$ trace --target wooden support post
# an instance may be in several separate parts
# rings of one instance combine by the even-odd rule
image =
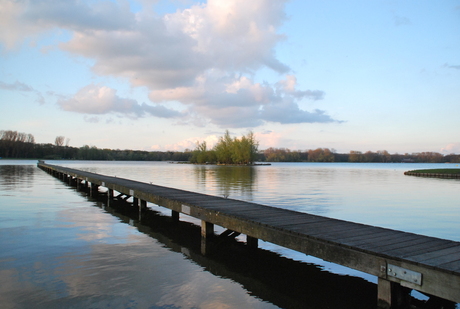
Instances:
[[[147,201],[143,200],[140,200],[140,203],[138,203],[139,207],[139,222],[140,220],[141,222],[143,211],[144,213],[147,208]]]
[[[406,307],[410,305],[410,295],[411,289],[402,286],[398,283],[387,280],[379,277],[378,280],[378,309],[386,309]]]
[[[112,203],[113,198],[114,194],[114,190],[112,189],[108,189],[107,194],[107,203],[109,207]]]
[[[96,196],[98,192],[99,185],[95,184],[96,183],[91,183],[91,187],[90,194],[92,196]]]
[[[133,197],[133,206],[135,207],[139,207],[139,199],[135,197]]]
[[[385,279],[379,277],[378,280],[378,308],[381,309],[390,309],[392,304],[391,299],[391,282]]]
[[[172,210],[172,211],[171,215],[173,222],[178,222],[179,220],[179,212]]]
[[[258,238],[255,238],[247,235],[246,238],[246,246],[247,244],[248,248],[253,249],[257,249],[258,247]]]
[[[214,224],[210,223],[206,221],[202,220],[201,223],[201,251],[202,255],[206,255],[209,251],[210,244],[209,242],[211,237],[214,236]]]
[[[208,238],[214,236],[214,224],[210,223],[206,221],[202,220],[201,223],[201,236],[205,238]]]

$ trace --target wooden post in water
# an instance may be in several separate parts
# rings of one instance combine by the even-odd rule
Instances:
[[[133,197],[133,206],[135,207],[139,207],[139,199],[135,197]]]
[[[171,215],[173,222],[178,222],[179,220],[179,212],[172,210]]]
[[[96,196],[98,191],[99,185],[95,184],[96,183],[91,183],[91,187],[90,194],[92,196]]]
[[[390,309],[392,304],[391,299],[391,282],[385,279],[379,277],[378,280],[378,308],[381,309]]]
[[[147,201],[143,200],[140,200],[139,207],[139,220],[140,222],[142,218],[142,214],[147,208]]]
[[[206,255],[209,250],[209,241],[212,236],[214,236],[214,224],[210,223],[206,221],[202,220],[201,223],[201,251],[202,255]]]
[[[108,197],[107,198],[107,203],[109,207],[112,203],[113,198],[114,194],[114,190],[109,188],[107,192]]]
[[[246,246],[247,244],[248,248],[253,249],[257,249],[258,247],[258,238],[256,238],[246,235]]]
[[[378,309],[384,309],[399,308],[403,307],[406,308],[410,303],[410,295],[411,289],[403,287],[398,283],[387,280],[379,277],[378,280]]]

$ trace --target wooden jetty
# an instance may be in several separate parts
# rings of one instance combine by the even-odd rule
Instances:
[[[460,242],[447,240],[340,220],[263,205],[165,187],[53,165],[40,161],[38,167],[63,180],[73,181],[79,187],[85,186],[91,188],[91,192],[97,192],[99,187],[106,187],[110,201],[116,191],[126,199],[132,197],[141,214],[148,202],[171,209],[173,218],[178,220],[180,212],[201,220],[202,252],[206,253],[209,238],[214,237],[214,225],[225,227],[227,235],[246,234],[248,247],[256,248],[259,239],[367,273],[378,277],[378,308],[395,308],[403,303],[408,292],[413,289],[434,297],[460,303]]]

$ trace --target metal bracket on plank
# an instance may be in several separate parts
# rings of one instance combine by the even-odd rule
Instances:
[[[393,277],[412,283],[419,285],[422,285],[422,274],[414,271],[397,266],[388,263],[387,268],[387,275]]]
[[[191,210],[190,206],[189,206],[182,204],[181,207],[181,212],[185,214],[189,215],[191,214]]]

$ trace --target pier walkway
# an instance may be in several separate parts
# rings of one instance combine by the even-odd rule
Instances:
[[[227,229],[226,234],[239,233],[247,235],[247,246],[256,248],[258,239],[266,241],[335,263],[355,269],[378,277],[378,308],[394,308],[403,302],[404,296],[411,289],[460,304],[460,242],[447,240],[340,220],[263,205],[154,185],[121,178],[102,175],[59,166],[49,165],[40,160],[38,167],[61,179],[74,181],[78,187],[87,186],[95,193],[100,186],[108,189],[109,199],[113,197],[115,191],[128,198],[132,197],[135,205],[141,213],[148,202],[171,209],[173,218],[178,219],[181,213],[200,219],[202,232],[202,252],[206,253],[206,240],[214,235],[214,224]]]

